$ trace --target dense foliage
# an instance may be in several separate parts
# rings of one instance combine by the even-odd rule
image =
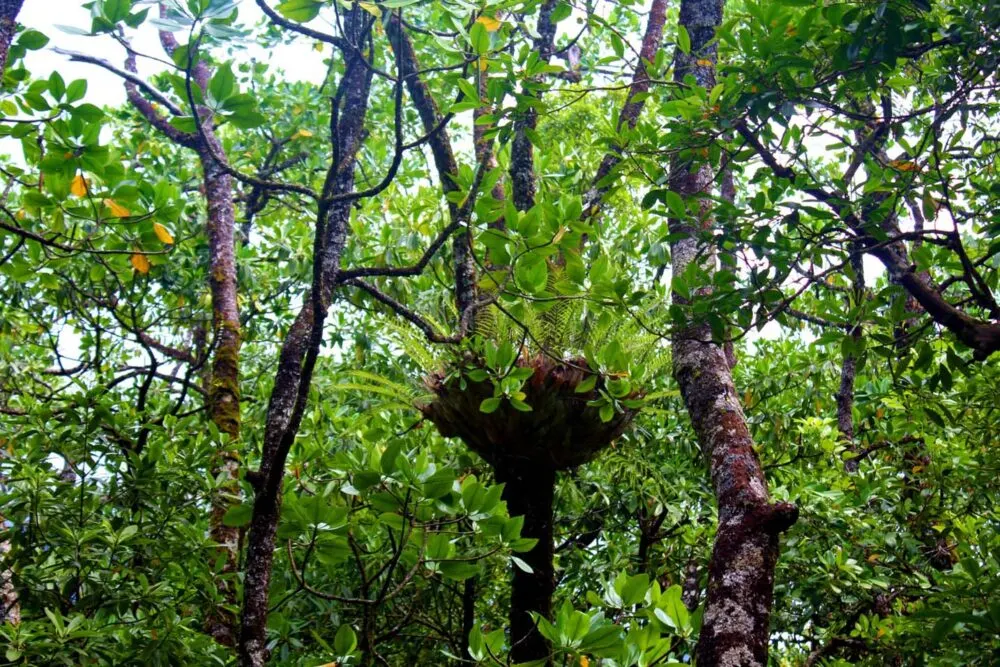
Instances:
[[[961,0],[828,3],[824,0],[734,1],[360,0],[93,0],[91,24],[64,28],[120,43],[121,62],[59,51],[121,80],[129,100],[115,109],[89,103],[88,81],[25,68],[26,52],[56,47],[60,37],[14,23],[19,3],[0,3],[0,46],[9,46],[0,94],[0,612],[0,664],[440,665],[525,663],[571,665],[761,664],[759,651],[712,658],[712,636],[762,633],[769,665],[995,665],[1000,656],[1000,353],[1000,81],[1000,3]],[[751,486],[781,512],[756,524],[778,562],[749,564],[769,583],[753,620],[721,592],[742,583],[721,526],[734,524],[725,485]],[[327,66],[324,81],[300,82],[248,52],[295,46]],[[726,458],[705,436],[703,410],[717,410],[727,433],[748,427],[747,451]],[[739,393],[698,404],[700,373]],[[743,455],[766,480],[725,474]],[[136,63],[156,61],[157,75],[141,78]]]

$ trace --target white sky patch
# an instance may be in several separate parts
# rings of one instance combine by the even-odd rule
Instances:
[[[126,99],[121,79],[109,72],[90,64],[70,62],[67,57],[54,53],[53,47],[82,52],[108,61],[118,67],[122,67],[125,56],[123,48],[111,36],[103,35],[93,37],[70,34],[61,30],[59,25],[89,30],[91,22],[90,12],[76,0],[27,1],[17,19],[27,27],[44,32],[51,40],[45,49],[28,53],[25,59],[26,67],[37,77],[43,77],[56,70],[67,82],[77,79],[86,79],[88,83],[87,101],[102,106],[119,107]],[[310,40],[302,38],[289,45],[278,45],[270,50],[248,43],[246,53],[236,57],[242,60],[255,59],[269,64],[272,70],[282,70],[286,80],[321,83],[325,75],[324,58],[329,56],[329,45],[324,45],[324,53],[316,52]],[[137,30],[129,30],[127,35],[138,52],[159,58],[166,58],[160,45],[156,29],[148,20]],[[253,2],[242,2],[239,6],[239,23],[247,27],[254,27],[265,17]],[[145,79],[165,69],[166,65],[147,58],[140,58],[138,62],[139,74]],[[185,42],[184,36],[178,35],[178,41]]]

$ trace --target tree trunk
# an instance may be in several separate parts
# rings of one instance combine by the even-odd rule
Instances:
[[[256,491],[248,539],[238,654],[240,667],[262,667],[268,660],[266,631],[276,531],[280,514],[285,461],[296,436],[306,404],[312,373],[322,340],[323,327],[346,240],[352,205],[348,198],[320,207],[314,251],[313,288],[283,341],[273,390],[269,401],[259,471],[247,474]],[[338,197],[354,191],[356,157],[362,143],[372,75],[368,66],[357,61],[360,56],[352,52],[346,55],[348,63],[341,86],[344,93],[336,140],[341,160],[331,166],[328,178],[329,194]],[[350,23],[355,25],[362,10],[356,7],[351,13]]]
[[[239,528],[224,525],[223,517],[239,493],[239,454],[234,445],[240,436],[240,393],[239,354],[241,339],[238,305],[235,253],[235,215],[232,179],[211,155],[222,155],[221,146],[210,127],[210,120],[206,125],[206,138],[212,150],[199,150],[199,156],[202,164],[208,216],[210,286],[213,311],[214,351],[208,395],[209,415],[219,431],[230,438],[229,447],[216,452],[212,475],[223,480],[213,499],[210,521],[210,536],[223,552],[219,556],[225,559],[219,584],[219,590],[226,604],[236,605],[234,577],[238,567]],[[208,614],[207,631],[218,641],[227,647],[235,644],[236,617],[230,612],[217,609]]]
[[[708,459],[718,507],[719,523],[710,565],[706,606],[696,654],[699,667],[722,665],[761,666],[766,665],[774,571],[778,553],[778,535],[797,519],[797,508],[787,504],[770,505],[765,480],[753,445],[723,346],[713,339],[709,324],[693,321],[673,334],[673,369],[703,454]],[[693,75],[699,85],[709,90],[715,85],[716,47],[712,41],[722,18],[722,0],[682,0],[679,18],[691,39],[690,53],[676,52],[674,80],[681,83],[688,74]],[[669,220],[670,231],[678,237],[671,245],[674,277],[683,274],[692,262],[701,262],[708,272],[714,271],[715,256],[699,243],[699,234],[713,224],[707,198],[703,199],[698,220]],[[670,171],[670,189],[686,199],[711,193],[714,171],[710,165],[695,165],[675,159]],[[673,302],[686,309],[691,302],[675,292]]]
[[[16,626],[20,621],[20,610],[18,594],[13,581],[13,570],[5,565],[11,546],[8,540],[0,541],[0,623],[6,622]],[[16,17],[22,6],[24,0],[0,0],[0,79],[4,76],[9,49],[16,31]],[[4,523],[4,517],[0,514],[0,524]]]
[[[511,659],[515,664],[546,659],[551,653],[549,643],[538,630],[529,612],[535,612],[547,619],[552,618],[552,600],[555,589],[553,538],[553,510],[556,473],[553,469],[528,463],[516,464],[496,468],[497,480],[505,484],[503,495],[510,516],[525,516],[521,533],[522,537],[537,539],[537,544],[529,551],[518,555],[533,571],[529,573],[512,564],[512,585],[510,607],[510,625]]]
[[[24,0],[0,0],[0,79],[5,72],[9,50],[16,32],[16,18],[23,4]]]

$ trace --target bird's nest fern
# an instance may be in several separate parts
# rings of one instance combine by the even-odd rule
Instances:
[[[563,469],[587,462],[624,432],[649,396],[644,389],[645,380],[657,377],[669,360],[669,351],[653,329],[660,308],[647,312],[643,318],[595,308],[582,299],[564,299],[540,308],[501,309],[490,305],[477,314],[473,335],[459,346],[431,346],[415,330],[388,320],[380,326],[392,334],[394,355],[420,367],[425,379],[420,389],[361,371],[350,372],[350,379],[335,386],[342,391],[369,391],[394,406],[409,405],[416,408],[446,437],[458,437],[492,465],[527,464]]]

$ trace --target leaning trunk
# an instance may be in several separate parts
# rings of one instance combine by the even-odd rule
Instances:
[[[273,390],[269,401],[259,470],[246,474],[256,491],[248,539],[238,651],[240,667],[262,667],[268,660],[266,629],[269,610],[269,593],[277,528],[281,509],[285,462],[298,431],[305,408],[313,371],[322,341],[323,326],[339,270],[353,204],[349,196],[354,191],[356,158],[362,144],[372,76],[367,65],[359,62],[360,56],[351,52],[341,85],[343,96],[334,140],[341,159],[330,166],[326,191],[337,200],[319,207],[314,245],[312,290],[283,341]],[[360,19],[361,9],[355,9],[350,13],[349,29],[365,25]]]

